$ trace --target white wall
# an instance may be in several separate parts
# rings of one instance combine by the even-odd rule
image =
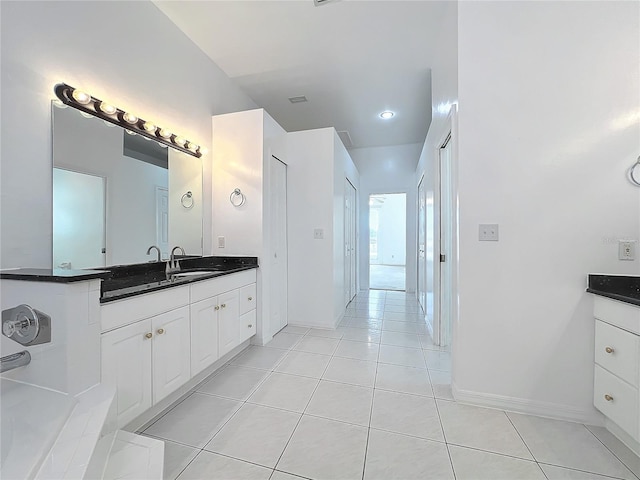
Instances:
[[[640,237],[640,190],[625,179],[625,172],[640,152],[640,10],[639,2],[463,2],[459,4],[459,89],[460,319],[454,334],[453,377],[458,398],[593,422],[600,418],[592,405],[594,327],[591,296],[584,291],[588,272],[640,274],[640,261],[617,261],[617,239]],[[499,223],[500,242],[478,242],[478,223]]]
[[[417,276],[416,224],[417,220],[416,201],[417,196],[415,174],[421,148],[421,144],[407,144],[394,146],[351,149],[349,152],[360,174],[361,187],[358,191],[359,207],[359,229],[361,233],[358,240],[360,290],[369,290],[369,195],[379,193],[407,193],[406,228],[406,288],[408,292],[416,292]]]
[[[52,192],[50,99],[54,98],[52,86],[61,81],[87,90],[94,95],[151,120],[211,149],[210,117],[214,114],[255,108],[255,103],[235,86],[223,72],[150,2],[1,2],[0,52],[2,76],[1,97],[1,144],[0,214],[2,221],[0,232],[0,267],[50,267],[52,260]],[[211,162],[204,156],[204,186],[205,252],[210,251],[211,185]],[[38,228],[38,234],[33,236],[33,228]],[[29,187],[29,196],[23,193]]]
[[[406,210],[407,202],[405,194],[385,194],[385,201],[377,208],[379,221],[378,244],[378,254],[376,260],[370,260],[370,264],[395,265],[399,265],[404,266],[406,262],[406,245],[407,241],[406,226],[407,219]]]

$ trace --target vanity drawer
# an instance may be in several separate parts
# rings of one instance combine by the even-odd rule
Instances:
[[[638,422],[639,406],[638,390],[602,368],[596,364],[594,375],[594,406],[612,421],[632,436],[635,440],[639,439],[638,434],[639,420]]]
[[[190,299],[191,303],[197,302],[244,286],[256,282],[256,270],[252,269],[221,276],[208,280],[204,280],[191,284]]]
[[[239,312],[241,315],[246,313],[256,308],[256,283],[252,283],[241,288],[239,300],[240,300],[240,308]]]
[[[623,302],[595,295],[594,298],[594,314],[595,318],[624,329],[636,334],[640,335],[640,307]]]
[[[627,382],[637,387],[639,379],[639,375],[638,371],[640,362],[640,336],[631,333],[596,319],[595,326],[595,359],[596,363]]]
[[[239,317],[241,336],[240,340],[243,341],[253,336],[256,332],[256,318],[257,320],[256,309],[244,314]]]

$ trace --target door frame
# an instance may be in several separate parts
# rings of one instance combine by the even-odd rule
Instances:
[[[434,149],[435,169],[434,213],[436,217],[434,223],[434,285],[437,289],[437,295],[434,290],[434,313],[433,340],[436,345],[447,346],[442,344],[441,292],[442,284],[440,259],[441,247],[440,243],[442,220],[440,216],[441,208],[440,204],[442,185],[442,179],[440,151],[449,141],[451,145],[450,156],[450,183],[452,202],[452,214],[451,223],[452,237],[451,241],[452,251],[448,260],[451,265],[451,289],[450,322],[451,342],[454,341],[456,326],[459,319],[459,292],[458,288],[459,268],[459,220],[458,216],[459,208],[458,180],[457,119],[457,105],[453,104],[450,109],[442,134],[439,138]]]
[[[358,252],[357,217],[357,206],[358,190],[348,177],[345,177],[345,186],[344,199],[345,203],[344,220],[344,237],[345,249],[343,252],[344,258],[345,280],[345,292],[348,292],[346,304],[347,306],[356,296],[358,289],[358,265],[357,258]],[[347,193],[349,186],[353,191],[352,203],[350,207],[350,218],[347,218],[346,212],[347,200]],[[354,235],[350,242],[350,254],[348,258],[346,254],[347,235],[351,236],[351,232]],[[347,271],[351,272],[347,283]],[[352,292],[350,287],[354,287]]]
[[[427,312],[426,303],[426,281],[427,275],[426,270],[427,266],[426,257],[426,229],[427,225],[426,218],[426,190],[425,193],[425,199],[423,231],[423,235],[424,245],[423,244],[425,258],[422,275],[423,275],[423,286],[425,293],[424,305],[422,304],[420,296],[421,295],[420,286],[420,275],[421,271],[420,266],[420,204],[421,200],[420,193],[421,186],[424,190],[424,184],[425,176],[423,172],[417,185],[416,199],[416,213],[417,217],[416,228],[416,274],[416,291],[419,303],[423,316],[426,316]]]

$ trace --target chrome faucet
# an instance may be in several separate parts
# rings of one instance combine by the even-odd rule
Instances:
[[[157,250],[157,262],[161,262],[161,252],[160,248],[154,245],[153,245],[149,247],[146,254],[149,255],[150,255],[152,250],[155,249]]]
[[[183,257],[186,254],[183,248],[179,246],[175,246],[171,251],[170,259],[167,263],[166,269],[166,273],[172,273],[179,272],[180,268],[179,261],[175,259],[175,251],[179,249],[182,253]]]

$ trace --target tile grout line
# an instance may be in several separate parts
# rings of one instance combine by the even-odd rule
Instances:
[[[548,477],[540,465],[537,459],[526,442],[514,423],[513,422],[506,411],[503,411],[503,412],[505,416],[516,432],[523,443],[527,449],[527,450],[533,459],[536,463],[538,467],[542,472],[544,476],[544,477],[548,479]]]
[[[639,479],[640,479],[640,477],[620,458],[619,458],[617,454],[612,450],[592,431],[584,424],[582,424],[587,431],[596,438],[596,440],[602,444],[615,458],[631,472],[633,476]],[[634,453],[633,450],[632,453]]]
[[[366,469],[366,464],[371,428],[371,423],[374,401],[375,394],[376,388],[375,388],[377,381],[377,374],[379,362],[380,352],[380,347],[378,350],[376,361],[376,370],[374,374],[374,379],[373,383],[371,403],[370,410],[369,418],[367,430],[367,438],[365,444],[365,453],[363,461],[362,478],[364,480],[365,473]]]

